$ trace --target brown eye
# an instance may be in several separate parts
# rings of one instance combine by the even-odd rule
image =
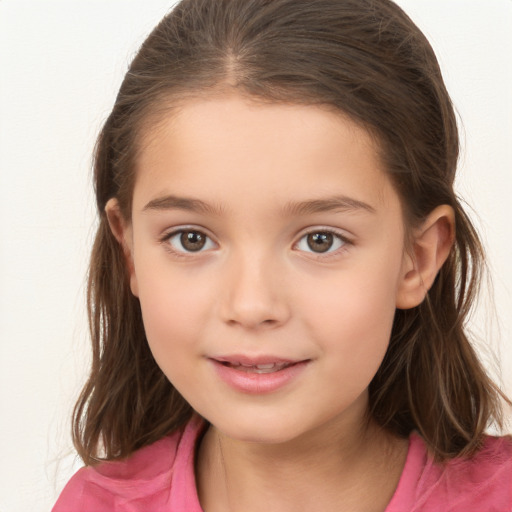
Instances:
[[[176,231],[168,237],[166,241],[172,248],[175,252],[182,253],[189,253],[198,252],[214,248],[216,246],[213,242],[207,235],[200,231],[191,229]]]
[[[333,245],[334,238],[332,233],[324,232],[326,233],[314,233],[307,235],[307,244],[310,249],[314,252],[323,253],[329,250]]]
[[[299,241],[296,246],[298,250],[306,252],[319,254],[331,252],[334,252],[344,246],[347,242],[342,236],[330,231],[313,231],[304,235]]]
[[[203,249],[206,243],[206,236],[201,233],[197,231],[183,231],[180,237],[180,241],[184,249],[188,251],[194,252]]]

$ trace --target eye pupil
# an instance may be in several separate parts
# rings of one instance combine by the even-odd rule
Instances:
[[[205,246],[206,242],[206,236],[199,232],[195,231],[185,231],[181,234],[180,241],[183,247],[188,251],[199,251]]]
[[[312,233],[307,236],[307,243],[309,248],[313,251],[318,253],[322,253],[328,251],[332,247],[334,240],[333,233],[324,233],[320,232],[318,233]]]

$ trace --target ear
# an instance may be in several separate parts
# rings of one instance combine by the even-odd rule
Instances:
[[[133,233],[131,223],[126,220],[122,214],[117,199],[113,198],[106,203],[105,211],[111,231],[118,242],[121,246],[125,259],[126,264],[130,279],[130,287],[133,294],[138,297],[138,288],[134,265],[133,250]]]
[[[422,302],[433,283],[439,271],[446,260],[452,248],[455,236],[455,218],[453,209],[447,205],[441,205],[433,210],[419,228],[414,230],[411,250],[404,255],[401,281],[398,289],[396,307],[400,309],[409,309],[418,305]]]

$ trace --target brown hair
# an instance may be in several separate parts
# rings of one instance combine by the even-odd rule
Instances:
[[[92,254],[89,278],[88,304],[94,356],[90,376],[75,407],[73,435],[76,448],[87,465],[101,459],[119,459],[179,428],[193,412],[155,363],[146,340],[138,300],[131,294],[122,249],[111,233],[104,210],[107,201],[115,196],[126,219],[130,218],[136,158],[146,130],[185,96],[227,88],[267,101],[327,105],[347,115],[367,129],[378,139],[383,161],[401,197],[409,224],[422,221],[437,205],[448,204],[455,210],[456,238],[452,251],[423,303],[412,310],[397,310],[388,352],[370,387],[370,414],[379,424],[402,437],[417,429],[438,460],[474,453],[481,444],[483,433],[491,420],[501,423],[500,392],[485,373],[464,332],[465,319],[474,301],[484,256],[476,233],[453,191],[459,144],[455,115],[435,55],[425,37],[401,9],[389,0],[183,0],[164,18],[145,41],[126,74],[113,109],[98,139],[95,162],[95,185],[100,222]]]

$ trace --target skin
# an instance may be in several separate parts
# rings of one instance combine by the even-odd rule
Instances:
[[[447,205],[436,208],[420,227],[408,231],[404,223],[401,202],[379,160],[375,142],[366,131],[347,118],[319,107],[258,103],[235,94],[189,100],[148,135],[138,161],[131,220],[122,218],[115,198],[106,207],[113,232],[124,248],[131,275],[131,290],[140,300],[147,337],[156,362],[188,402],[212,424],[200,447],[197,466],[198,491],[204,510],[290,510],[340,510],[340,502],[350,510],[383,510],[394,492],[405,460],[408,442],[393,438],[367,420],[368,386],[381,363],[389,342],[395,309],[413,307],[420,303],[449,252],[453,238],[453,213]],[[230,387],[215,372],[211,359],[231,354],[264,355],[308,362],[298,376],[276,392],[250,395]],[[207,237],[201,250],[191,251],[182,245],[181,234],[187,229]],[[320,253],[307,234],[327,235],[327,251]],[[413,242],[406,251],[405,239],[411,234]]]

